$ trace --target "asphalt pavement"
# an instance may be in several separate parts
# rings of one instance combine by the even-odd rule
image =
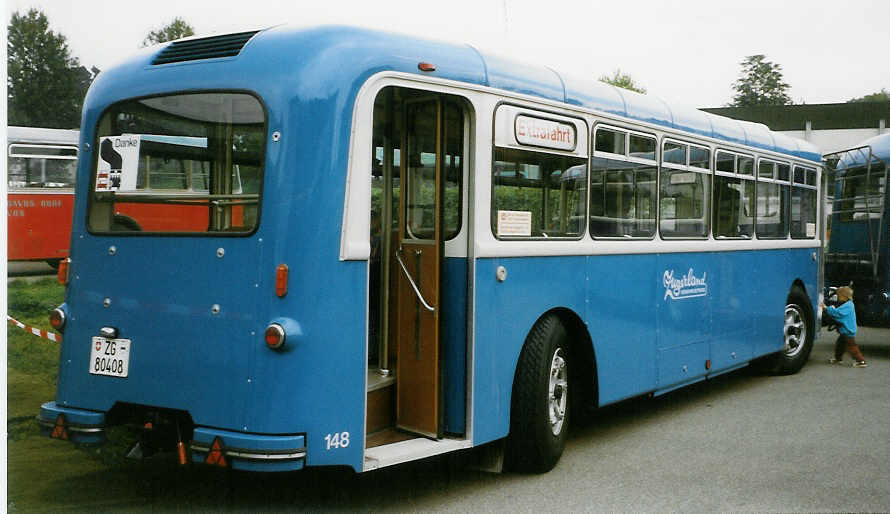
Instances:
[[[656,398],[637,399],[600,410],[590,422],[574,428],[563,457],[555,469],[544,475],[486,475],[461,468],[434,471],[419,464],[415,469],[385,471],[378,477],[368,476],[366,480],[388,484],[386,497],[402,500],[379,502],[377,506],[392,511],[509,512],[890,512],[890,329],[860,327],[857,339],[870,366],[864,369],[853,368],[848,356],[844,365],[828,364],[836,332],[823,332],[817,339],[808,364],[796,375],[779,377],[755,375],[745,369]],[[357,499],[347,504],[362,511],[372,506]]]
[[[821,334],[807,364],[799,374],[778,377],[762,376],[743,369],[657,398],[640,398],[602,409],[580,426],[573,426],[565,453],[554,470],[538,475],[485,473],[468,467],[471,453],[447,455],[357,475],[347,471],[316,469],[285,475],[239,475],[217,491],[217,498],[200,500],[191,504],[211,509],[340,511],[351,512],[635,512],[890,512],[890,329],[861,328],[857,338],[870,365],[864,369],[852,368],[848,357],[844,365],[829,365],[835,332]],[[151,508],[171,507],[169,495],[161,495]]]

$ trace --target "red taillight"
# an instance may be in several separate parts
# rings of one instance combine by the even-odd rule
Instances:
[[[279,349],[284,345],[286,337],[285,332],[282,326],[276,323],[272,323],[266,328],[264,336],[265,342],[270,349]]]
[[[288,288],[288,268],[286,264],[281,264],[276,268],[275,285],[275,292],[278,297],[283,297],[287,294]]]
[[[65,258],[60,261],[58,269],[57,278],[58,282],[63,285],[67,285],[69,278],[69,270],[70,258]]]
[[[428,72],[435,71],[436,69],[436,65],[426,62],[419,62],[418,65],[418,69],[421,71]]]
[[[49,320],[51,326],[56,330],[60,332],[63,332],[66,320],[65,313],[60,308],[56,308],[50,313]]]

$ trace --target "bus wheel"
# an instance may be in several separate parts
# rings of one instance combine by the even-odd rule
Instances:
[[[784,324],[783,347],[782,351],[770,356],[763,362],[765,371],[775,374],[785,375],[797,373],[806,362],[812,349],[815,332],[812,309],[805,293],[800,288],[794,287],[788,297],[784,315]]]
[[[553,468],[562,454],[568,430],[569,412],[569,367],[566,329],[555,315],[547,315],[536,323],[529,334],[520,355],[514,380],[511,408],[511,428],[507,441],[505,458],[509,467],[518,471],[543,473]]]

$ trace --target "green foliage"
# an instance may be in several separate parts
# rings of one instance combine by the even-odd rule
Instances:
[[[194,28],[188,23],[180,17],[176,17],[167,25],[157,30],[150,31],[142,43],[143,47],[157,44],[195,35]]]
[[[80,64],[77,58],[71,56],[65,36],[50,30],[47,15],[36,9],[30,9],[27,14],[13,13],[8,28],[7,46],[8,58],[7,96],[9,125],[36,126],[54,128],[79,128],[83,100],[89,86],[99,71],[95,66],[88,70]]]
[[[854,98],[847,101],[847,103],[872,102],[890,102],[890,92],[883,88],[882,87],[881,91],[867,95],[858,98]]]
[[[616,69],[611,76],[603,75],[599,78],[599,81],[607,83],[617,87],[623,88],[643,94],[644,94],[648,91],[640,85],[635,83],[632,77],[628,74],[622,73],[620,69]]]
[[[790,86],[784,82],[781,70],[781,65],[767,61],[765,55],[760,54],[746,57],[741,63],[742,69],[739,77],[733,85],[733,89],[736,93],[729,107],[739,107],[769,105],[789,105],[793,103],[787,92]]]

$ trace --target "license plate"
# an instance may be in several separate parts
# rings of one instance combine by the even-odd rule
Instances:
[[[90,360],[89,373],[99,375],[103,375],[124,378],[128,377],[128,369],[131,344],[131,340],[127,339],[109,339],[102,337],[92,337],[91,353]]]

